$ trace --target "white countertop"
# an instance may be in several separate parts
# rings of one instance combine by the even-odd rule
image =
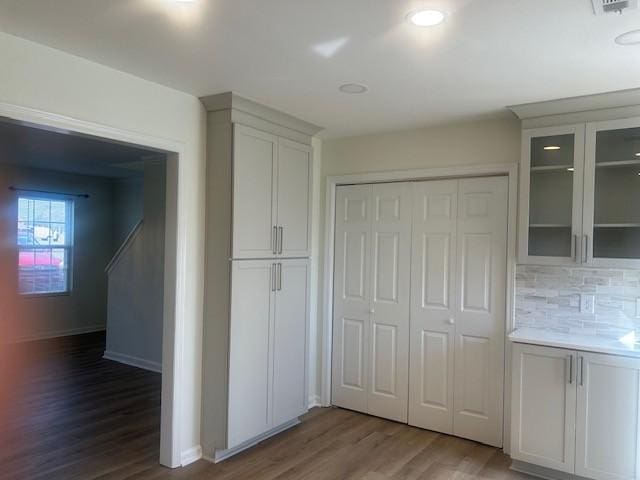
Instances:
[[[518,328],[507,336],[512,342],[563,348],[574,350],[627,356],[640,358],[640,343],[634,343],[632,338],[627,341],[598,336],[577,335],[555,332],[543,329],[529,328]]]

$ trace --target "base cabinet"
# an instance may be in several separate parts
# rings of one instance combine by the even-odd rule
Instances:
[[[596,480],[628,480],[640,478],[639,410],[640,406],[640,359],[575,351],[564,349],[514,343],[513,353],[511,457],[515,460]]]

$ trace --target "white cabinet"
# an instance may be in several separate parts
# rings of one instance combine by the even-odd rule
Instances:
[[[517,460],[597,480],[632,480],[640,477],[640,424],[639,419],[640,397],[640,359],[514,343],[513,353],[511,457]]]
[[[306,350],[308,299],[308,259],[282,259],[275,263],[268,260],[242,260],[233,262],[232,275],[229,375],[228,448],[233,448],[297,417],[306,411]]]
[[[206,229],[205,250],[202,409],[201,444],[205,458],[220,461],[298,422],[297,418],[308,409],[308,370],[309,262],[312,156],[311,139],[320,129],[316,126],[230,93],[201,98],[207,109]]]
[[[640,170],[640,117],[523,130],[520,178],[519,242],[519,259],[521,263],[564,265],[586,265],[600,267],[640,267],[640,210],[634,207],[640,202],[640,190],[638,186]]]
[[[575,473],[580,476],[602,480],[627,480],[640,478],[640,426],[639,419],[640,397],[640,359],[590,353],[579,353],[579,375],[577,391],[576,454]]]
[[[512,385],[511,455],[514,459],[560,471],[572,473],[574,469],[576,402],[576,380],[577,357],[576,352],[554,348],[531,345],[514,344],[512,370],[513,374]]]
[[[311,147],[245,126],[234,124],[233,180],[233,258],[305,257],[309,255],[310,238],[311,174]]]

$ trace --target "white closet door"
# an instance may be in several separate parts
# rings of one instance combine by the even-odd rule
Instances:
[[[311,169],[311,147],[280,138],[278,138],[278,200],[277,225],[280,229],[278,233],[280,237],[279,254],[284,257],[309,257],[310,244]]]
[[[504,347],[506,274],[506,254],[508,186],[506,177],[492,177],[460,180],[458,197],[456,303],[456,342],[454,384],[454,434],[494,446],[502,446]]]
[[[277,137],[236,123],[234,126],[233,205],[233,258],[267,258],[275,255],[275,234],[274,230],[276,211],[276,159]]]
[[[336,196],[334,291],[332,385],[332,403],[338,406],[367,413],[368,366],[370,309],[371,299],[370,295],[371,221],[372,212],[370,195],[371,185],[338,186]]]
[[[376,184],[372,188],[372,232],[371,289],[370,341],[369,350],[370,354],[368,412],[374,415],[407,423],[408,394],[409,314],[410,282],[411,230],[411,187],[409,183]]]
[[[269,347],[272,343],[270,320],[273,316],[274,297],[273,282],[274,267],[272,262],[267,260],[245,260],[232,262],[232,275],[229,374],[228,448],[232,448],[270,429],[272,424],[271,405],[271,392],[272,360]]]
[[[413,237],[411,279],[410,377],[409,390],[409,424],[449,434],[453,433],[453,391],[455,326],[451,323],[455,316],[454,309],[456,230],[458,180],[453,180],[419,182],[413,185]]]
[[[306,384],[306,345],[307,341],[309,260],[304,259],[281,260],[277,263],[276,280],[276,294],[274,324],[273,355],[273,420],[274,426],[280,425],[297,417],[307,411]]]
[[[582,477],[595,478],[603,480],[628,480],[640,478],[640,359],[579,352],[579,377],[577,391],[576,454],[575,473]]]

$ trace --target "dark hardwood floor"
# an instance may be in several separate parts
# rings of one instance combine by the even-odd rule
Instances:
[[[4,409],[0,434],[0,479],[25,480],[37,479],[164,480],[178,479],[211,480],[253,479],[326,480],[351,479],[369,480],[450,479],[466,480],[481,479],[509,480],[531,478],[510,471],[508,458],[499,450],[472,442],[337,408],[314,409],[304,417],[302,424],[216,466],[202,460],[181,469],[171,470],[158,465],[160,409],[160,375],[102,359],[104,334],[90,334],[81,336],[19,345],[5,364],[21,374],[13,376],[10,407]]]

